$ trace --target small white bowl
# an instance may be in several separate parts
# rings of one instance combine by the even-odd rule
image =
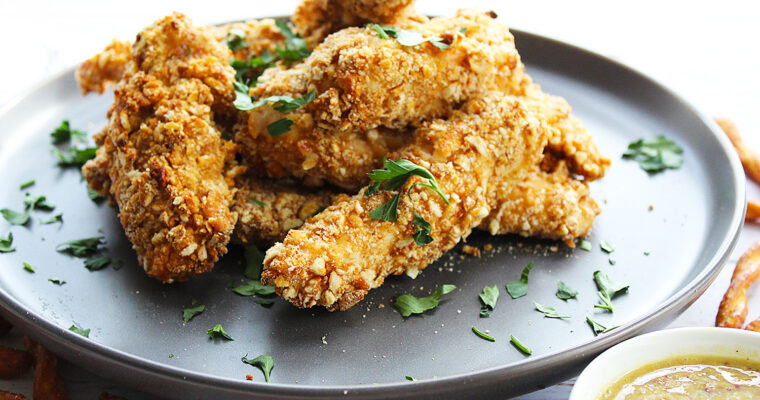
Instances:
[[[578,378],[568,400],[594,400],[605,389],[619,380],[627,373],[655,362],[686,355],[713,356],[731,358],[748,358],[760,362],[760,333],[728,328],[699,327],[695,328],[680,328],[653,332],[627,340],[605,351],[587,366]]]

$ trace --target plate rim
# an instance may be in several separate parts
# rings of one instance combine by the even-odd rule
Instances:
[[[77,358],[68,360],[99,375],[121,382],[145,382],[186,385],[205,390],[214,390],[223,396],[257,395],[272,398],[309,397],[358,396],[364,398],[382,398],[392,393],[408,398],[445,393],[453,396],[464,392],[491,386],[503,379],[507,371],[514,377],[527,374],[539,369],[555,367],[570,360],[597,355],[613,345],[641,333],[648,325],[654,325],[667,316],[683,310],[700,296],[715,279],[737,243],[746,210],[746,188],[742,166],[729,140],[721,131],[717,124],[683,95],[655,78],[621,62],[588,49],[548,36],[522,29],[510,28],[513,35],[546,42],[553,46],[560,46],[601,63],[610,64],[652,84],[659,90],[668,94],[707,126],[728,159],[735,189],[731,223],[717,251],[704,265],[699,273],[679,290],[657,305],[654,311],[643,315],[602,336],[595,337],[566,350],[559,350],[511,363],[470,372],[412,382],[396,382],[375,384],[327,385],[271,383],[253,382],[206,374],[149,360],[82,337],[51,322],[29,310],[0,287],[0,314],[47,346],[54,344],[65,350],[59,353],[76,354]],[[0,117],[7,114],[33,93],[68,75],[73,75],[76,64],[40,81],[10,99],[0,107]],[[122,379],[110,373],[103,374],[103,369],[94,370],[88,362],[107,363],[112,367],[125,368],[122,372],[132,372],[132,379]],[[149,393],[158,394],[151,385],[139,388]],[[271,18],[287,18],[287,16],[276,16]]]

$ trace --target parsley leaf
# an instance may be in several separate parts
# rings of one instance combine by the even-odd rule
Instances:
[[[22,262],[22,263],[24,270],[25,270],[31,273],[35,273],[35,268],[30,264],[26,262]]]
[[[618,294],[626,293],[629,289],[629,285],[618,284],[614,282],[610,279],[608,275],[601,271],[595,271],[593,275],[597,286],[602,294],[607,298],[611,300]]]
[[[532,355],[532,351],[526,346],[517,339],[514,335],[510,335],[510,342],[519,350],[524,353],[528,355]]]
[[[590,318],[586,317],[586,321],[592,329],[594,333],[595,337],[596,336],[601,333],[606,333],[619,327],[620,326],[616,326],[610,327],[608,328],[597,322],[590,319]]]
[[[62,214],[58,214],[48,219],[39,219],[40,224],[44,225],[56,223],[63,223],[63,221]]]
[[[522,270],[520,281],[510,281],[505,284],[505,287],[507,291],[513,299],[519,298],[525,296],[528,290],[528,280],[529,274],[533,267],[533,263],[529,261],[529,264]]]
[[[65,153],[57,149],[54,149],[54,155],[59,159],[58,164],[63,167],[72,166],[80,167],[88,161],[96,156],[97,147],[70,147]]]
[[[435,239],[430,235],[431,231],[431,224],[419,214],[414,210],[414,216],[413,223],[417,229],[413,235],[413,238],[416,244],[420,246],[423,246],[430,243]]]
[[[89,327],[88,329],[83,329],[75,325],[71,325],[68,329],[68,330],[78,334],[87,338],[89,338],[90,331]]]
[[[252,58],[247,61],[233,59],[230,64],[236,72],[235,81],[247,87],[255,85],[259,76],[267,69],[275,65],[275,59],[271,54],[268,49],[264,49],[261,55]],[[248,90],[246,89],[245,93],[247,94]]]
[[[56,251],[69,253],[76,257],[86,257],[97,251],[99,246],[106,243],[103,236],[96,237],[86,238],[61,243],[56,246]]]
[[[607,296],[607,294],[601,291],[598,291],[598,295],[602,301],[604,303],[602,304],[594,304],[594,308],[599,308],[607,310],[610,312],[614,311],[612,306],[610,297]]]
[[[419,298],[409,294],[403,294],[396,297],[394,301],[394,307],[400,312],[403,317],[408,317],[413,314],[420,314],[437,307],[442,296],[451,292],[456,289],[456,285],[444,284],[429,296]]]
[[[243,274],[247,278],[254,280],[259,280],[261,275],[264,258],[265,254],[258,249],[255,245],[249,245],[246,249],[244,254],[246,262],[246,266]]]
[[[254,302],[266,308],[267,308],[271,307],[274,303],[274,301],[269,299],[255,299]]]
[[[259,206],[263,208],[266,207],[266,204],[263,202],[259,200],[252,197],[249,197],[248,200]]]
[[[248,46],[244,39],[245,39],[245,32],[239,29],[230,29],[222,43],[228,47],[233,52],[240,49],[247,48]]]
[[[480,318],[490,318],[490,314],[488,306],[482,305],[484,306],[481,306],[479,314]]]
[[[483,339],[488,341],[495,342],[495,338],[480,331],[474,326],[472,326],[472,331],[479,337]]]
[[[386,39],[395,38],[400,45],[410,47],[416,46],[426,42],[430,43],[439,49],[444,50],[450,47],[450,44],[445,42],[443,38],[436,36],[423,37],[423,32],[412,30],[402,29],[390,26],[386,26],[377,24],[369,24],[369,27],[378,34],[381,39]]]
[[[570,318],[570,316],[566,316],[559,314],[555,308],[549,306],[545,306],[533,301],[536,310],[544,314],[545,317],[550,318],[554,318],[561,319]]]
[[[264,373],[265,381],[270,383],[270,374],[272,369],[274,365],[273,358],[268,355],[261,355],[253,359],[247,359],[247,354],[241,358],[241,361],[246,364],[254,366],[260,369]]]
[[[185,323],[189,322],[192,318],[201,313],[205,310],[205,305],[200,305],[200,306],[189,308],[183,310],[183,320]]]
[[[29,209],[35,209],[54,210],[55,206],[47,202],[46,196],[43,195],[37,196],[30,195],[29,193],[26,193],[24,201],[25,206]]]
[[[592,245],[590,241],[583,239],[585,240],[581,240],[578,247],[583,250],[588,251],[590,252],[592,249]]]
[[[567,300],[571,298],[575,298],[578,294],[578,292],[567,285],[562,281],[558,281],[558,288],[556,293],[556,297],[562,300]]]
[[[5,238],[1,237],[0,238],[0,253],[7,253],[15,251],[15,247],[12,246],[13,242],[13,237],[12,232],[9,232],[7,236]]]
[[[640,168],[651,174],[663,171],[666,169],[678,169],[683,163],[682,148],[672,141],[667,139],[663,135],[659,135],[652,139],[646,140],[642,138],[629,144],[628,148],[623,155],[623,159],[630,159],[638,162]]]
[[[276,292],[274,286],[266,286],[262,284],[259,280],[252,280],[247,283],[243,285],[233,288],[232,291],[237,294],[243,296],[251,296],[255,295],[266,296],[272,295]]]
[[[393,195],[389,201],[379,206],[370,212],[369,217],[372,219],[379,220],[397,222],[397,210],[401,194],[397,193]]]
[[[309,56],[311,53],[305,40],[298,34],[293,32],[286,21],[279,20],[274,23],[281,30],[282,35],[286,37],[285,47],[283,48],[278,47],[275,50],[279,58],[289,62],[293,62],[301,60]]]
[[[60,286],[66,283],[66,281],[56,277],[52,278],[48,278],[48,281],[52,282],[52,283]]]
[[[95,202],[104,199],[104,198],[105,197],[98,192],[92,189],[89,185],[86,185],[86,189],[88,198]]]
[[[294,123],[294,121],[287,118],[284,118],[267,125],[266,128],[269,135],[273,137],[277,137],[282,135],[290,131],[290,129]]]
[[[229,341],[233,340],[226,332],[223,328],[221,324],[217,324],[217,325],[207,331],[207,334],[211,339],[222,338]]]
[[[408,381],[416,381],[416,379],[410,376],[405,376],[405,379]]]
[[[497,284],[492,286],[488,286],[484,287],[482,291],[479,295],[479,297],[485,306],[493,310],[496,304],[499,297],[499,290]]]
[[[111,264],[112,260],[111,258],[103,255],[96,255],[89,258],[84,261],[84,264],[87,269],[91,271],[96,271],[102,269]]]
[[[20,185],[20,190],[22,190],[30,187],[35,184],[35,180],[32,180],[25,182]]]
[[[601,250],[609,254],[615,251],[615,247],[610,243],[606,241],[602,241],[600,244],[600,246]]]
[[[250,89],[249,86],[243,83],[236,81],[233,84],[236,96],[235,100],[233,102],[234,107],[239,110],[243,110],[244,111],[253,109],[254,107],[253,101],[249,93]]]
[[[2,214],[3,218],[7,220],[10,224],[22,226],[27,224],[30,217],[29,210],[27,209],[23,212],[19,212],[6,208],[2,208],[4,209],[0,209],[0,214]]]
[[[52,132],[50,134],[53,140],[53,142],[57,144],[69,141],[72,137],[78,139],[83,140],[87,138],[87,134],[84,132],[76,130],[70,128],[70,124],[68,120],[63,120],[59,126]]]

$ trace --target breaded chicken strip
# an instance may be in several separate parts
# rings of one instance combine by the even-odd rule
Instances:
[[[123,80],[115,87],[115,102],[108,114],[109,123],[99,139],[102,143],[95,159],[83,166],[83,174],[93,188],[113,198],[118,206],[120,220],[138,256],[138,260],[148,275],[165,282],[184,280],[211,269],[220,256],[224,254],[237,217],[229,208],[233,194],[230,188],[234,174],[240,172],[240,168],[224,167],[234,159],[234,144],[223,140],[214,122],[214,114],[229,107],[234,97],[233,88],[234,70],[227,64],[231,53],[203,29],[193,26],[190,20],[178,13],[157,21],[140,33],[132,49],[132,59],[127,66]],[[103,182],[103,175],[108,175],[108,185]]]
[[[451,46],[443,51],[428,43],[410,47],[401,45],[396,39],[382,39],[371,28],[348,28],[329,36],[303,63],[286,70],[270,70],[265,72],[259,85],[251,89],[250,95],[260,99],[280,95],[300,98],[313,90],[317,99],[285,115],[270,105],[256,108],[246,113],[246,123],[236,131],[235,140],[242,145],[242,151],[249,163],[262,167],[272,177],[291,176],[325,181],[346,188],[358,188],[366,183],[366,174],[385,153],[384,128],[401,129],[447,115],[461,102],[478,97],[491,90],[517,95],[524,93],[524,68],[507,27],[497,23],[488,15],[473,11],[460,10],[455,17],[434,19],[421,27],[430,35],[437,35],[448,40]],[[285,117],[294,122],[289,132],[273,138],[266,129],[268,125]],[[375,148],[376,143],[384,148]]]
[[[406,159],[429,170],[448,199],[449,205],[431,189],[415,186],[411,190],[413,202],[405,195],[401,197],[398,207],[397,221],[382,221],[369,217],[372,211],[392,198],[391,192],[381,191],[366,197],[363,190],[357,195],[339,202],[312,218],[301,229],[291,230],[283,242],[275,245],[266,254],[262,283],[275,285],[278,294],[299,307],[325,306],[330,310],[349,308],[362,299],[367,291],[382,284],[386,276],[405,272],[414,275],[466,237],[490,212],[489,200],[493,191],[491,183],[496,163],[500,161],[512,166],[511,175],[517,176],[537,164],[548,137],[546,123],[529,112],[522,101],[514,97],[493,93],[474,99],[446,120],[434,120],[424,124],[416,131],[413,144],[391,157]],[[418,228],[414,223],[414,211],[429,222],[433,242],[418,246],[412,238]],[[413,184],[422,181],[417,177],[409,179],[398,191],[405,194]]]
[[[310,48],[314,48],[330,34],[344,28],[364,25],[370,22],[389,25],[404,25],[411,21],[419,23],[424,23],[428,19],[417,14],[413,6],[414,0],[302,0],[295,10],[292,19],[296,29],[307,42]]]
[[[83,94],[91,92],[97,92],[102,94],[108,86],[117,82],[120,80],[128,63],[131,59],[131,46],[130,42],[118,41],[114,39],[102,52],[87,60],[78,67],[76,71],[76,77]]]
[[[300,227],[309,218],[335,202],[339,197],[339,192],[325,188],[318,191],[308,191],[301,185],[256,177],[249,173],[239,176],[236,180],[237,191],[235,195],[232,210],[238,214],[238,219],[234,232],[233,241],[243,244],[251,243],[261,246],[267,246],[284,239],[289,230]]]

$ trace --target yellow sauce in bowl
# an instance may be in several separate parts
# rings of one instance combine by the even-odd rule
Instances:
[[[694,356],[687,356],[663,360],[629,372],[620,380],[606,389],[598,396],[596,400],[642,400],[646,399],[669,400],[679,400],[683,399],[694,400],[710,399],[715,400],[729,400],[760,399],[760,363],[749,360]]]

